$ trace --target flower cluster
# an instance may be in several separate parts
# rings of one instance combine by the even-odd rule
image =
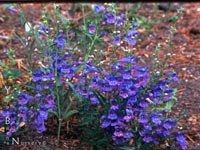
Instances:
[[[29,127],[36,130],[39,134],[40,133],[46,130],[44,123],[48,116],[48,110],[50,109],[54,109],[55,111],[55,104],[54,99],[52,95],[48,95],[44,97],[41,96],[43,95],[38,94],[34,97],[24,93],[20,93],[19,95],[18,93],[18,101],[12,104],[14,105],[11,106],[7,106],[3,111],[0,116],[1,118],[0,123],[5,123],[9,126],[6,132],[6,136],[9,137],[13,135],[20,127],[25,126]]]
[[[118,15],[116,13],[112,12],[112,8],[108,7],[107,8],[103,6],[95,4],[93,7],[94,9],[94,13],[95,15],[100,14],[102,14],[103,17],[102,18],[100,25],[103,31],[106,32],[106,29],[110,27],[112,31],[114,29],[113,33],[111,33],[110,37],[111,36],[113,46],[114,45],[119,45],[123,43],[124,43],[123,46],[128,45],[133,46],[136,44],[136,40],[135,37],[137,36],[138,32],[136,29],[137,25],[136,26],[134,22],[133,24],[128,23],[128,25],[125,21],[125,14],[122,13]],[[92,24],[90,24],[89,27],[89,31],[90,33],[94,33],[96,30],[95,31],[95,26]],[[108,35],[108,33],[106,33],[107,37]],[[124,30],[122,29],[127,28]],[[128,31],[127,29],[128,27]]]
[[[90,69],[94,73],[89,77],[85,77],[88,81],[84,80],[81,84],[88,85],[88,89],[84,86],[80,92],[84,98],[89,99],[92,105],[100,105],[99,101],[103,95],[105,99],[109,101],[109,109],[106,114],[101,117],[101,128],[105,129],[106,133],[112,134],[112,139],[117,144],[122,144],[127,141],[134,137],[133,126],[132,128],[131,124],[137,124],[139,129],[139,134],[142,138],[144,143],[152,143],[157,144],[163,139],[167,139],[171,136],[173,131],[176,127],[176,121],[170,118],[166,118],[166,114],[168,110],[163,108],[162,110],[151,108],[160,108],[172,99],[174,92],[174,88],[169,88],[169,84],[173,81],[177,81],[176,73],[172,72],[165,72],[165,78],[159,79],[152,83],[150,73],[149,75],[148,67],[139,67],[133,56],[120,59],[113,65],[110,72],[108,71],[100,71],[96,69]],[[177,140],[180,146],[182,147],[186,146],[185,140]],[[101,95],[95,94],[95,92]]]

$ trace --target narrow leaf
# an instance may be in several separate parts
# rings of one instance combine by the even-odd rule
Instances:
[[[76,110],[72,110],[70,111],[69,111],[65,114],[64,114],[63,118],[64,120],[77,113],[79,112]]]

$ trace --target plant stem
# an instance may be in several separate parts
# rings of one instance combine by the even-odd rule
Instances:
[[[58,92],[58,86],[56,86],[56,92],[57,98],[57,102],[58,116],[58,124],[57,139],[57,150],[59,150],[60,135],[61,131],[61,125],[62,121],[61,114],[60,101],[59,92],[58,94],[59,90]]]

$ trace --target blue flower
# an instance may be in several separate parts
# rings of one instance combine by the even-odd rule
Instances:
[[[10,127],[8,131],[6,132],[6,136],[9,137],[11,137],[13,133],[15,133],[18,129],[18,127],[19,123],[17,122],[12,122],[11,124],[10,122]]]
[[[124,134],[124,138],[129,139],[133,137],[134,136],[131,132],[127,132],[125,133]]]
[[[100,5],[95,4],[94,7],[94,14],[97,14],[105,10],[105,7],[104,7]]]
[[[99,100],[98,99],[93,92],[89,92],[89,98],[92,104],[95,105],[99,104]]]
[[[130,98],[129,96],[127,103],[133,105],[137,102],[137,97],[135,96],[131,96]]]
[[[175,132],[174,135],[175,133],[176,140],[178,147],[182,150],[187,150],[187,145],[185,137],[183,132]]]
[[[160,118],[162,115],[155,112],[152,112],[151,114],[151,118],[152,122],[156,124],[157,125],[161,124],[162,122],[160,119]]]
[[[42,80],[43,78],[44,72],[40,70],[37,70],[33,72],[32,75],[33,76],[32,81],[34,82],[38,82]]]
[[[119,29],[120,28],[123,26],[124,22],[125,14],[120,14],[121,15],[116,17],[117,22],[116,20],[116,25]]]
[[[100,127],[102,128],[106,128],[111,125],[111,120],[106,117],[107,116],[102,116],[101,119],[102,123]]]
[[[148,120],[148,115],[146,113],[142,112],[139,114],[139,117],[138,122],[144,124],[148,123],[149,119]]]
[[[60,33],[57,38],[54,42],[54,44],[56,44],[58,48],[62,48],[61,49],[65,47],[66,46],[66,42],[65,39],[68,38],[64,35]]]
[[[169,79],[175,81],[175,82],[178,81],[177,74],[177,73],[173,71],[171,72],[167,72],[166,71],[165,76],[169,77]]]
[[[146,108],[148,107],[148,102],[144,100],[142,100],[139,102],[139,106],[145,109]]]
[[[20,105],[24,105],[28,103],[30,101],[34,100],[34,97],[24,93],[20,93],[18,96],[18,102]]]
[[[28,108],[23,106],[20,106],[19,109],[18,117],[21,117],[23,122],[26,122],[27,120],[27,118]]]
[[[135,38],[138,33],[138,31],[136,30],[129,30],[127,34],[125,34],[126,40],[129,45],[133,46],[137,43],[136,42]]]
[[[116,120],[118,117],[116,113],[115,114],[115,110],[111,109],[109,110],[108,119],[112,120]]]
[[[47,95],[43,100],[45,108],[47,109],[51,109],[55,108],[55,104],[56,105],[54,100],[53,95]]]
[[[110,99],[110,101],[111,107],[109,107],[113,110],[115,110],[119,109],[118,101],[115,99]]]
[[[152,134],[148,133],[146,133],[143,138],[143,141],[147,143],[149,143],[153,141]]]
[[[163,126],[166,130],[170,130],[176,127],[176,121],[172,119],[167,119],[163,122]]]
[[[123,63],[134,63],[135,65],[135,61],[133,60],[134,56],[134,55],[131,56],[122,58],[118,60],[118,62]]]
[[[89,24],[89,31],[88,29],[89,33],[94,34],[96,32],[96,28],[94,24]]]
[[[107,13],[109,14],[105,14],[104,17],[105,21],[109,24],[114,24],[115,22],[115,16],[113,14]]]
[[[119,45],[121,42],[121,35],[119,34],[112,36],[112,40],[113,38],[112,43],[114,45]]]

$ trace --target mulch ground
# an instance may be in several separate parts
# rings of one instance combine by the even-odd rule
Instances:
[[[176,13],[175,8],[183,7],[184,11],[176,25],[177,29],[173,38],[173,46],[170,52],[171,56],[169,62],[174,64],[175,71],[178,73],[179,81],[173,85],[178,89],[177,97],[178,99],[171,112],[171,116],[175,118],[180,118],[178,122],[178,126],[185,131],[188,144],[189,150],[200,150],[200,76],[200,19],[199,21],[200,13],[200,3],[174,3],[174,7],[168,11],[166,4],[161,4],[158,10],[155,12],[153,8],[154,3],[143,3],[136,13],[136,16],[142,15],[150,19],[155,19],[157,23],[152,25],[150,30],[144,29],[143,28],[139,29],[140,33],[138,43],[135,48],[136,53],[141,55],[143,59],[143,63],[149,64],[151,60],[153,52],[158,42],[163,47],[167,46],[165,41],[169,38],[169,32],[171,23],[169,18]],[[19,15],[10,11],[2,9],[3,5],[0,5],[0,60],[4,62],[7,58],[6,54],[8,47],[13,47],[16,51],[16,59],[21,59],[25,58],[26,51],[18,40],[14,39],[10,41],[6,38],[9,36],[14,37],[14,31],[16,31],[20,34],[23,34],[24,30],[21,26]],[[39,21],[41,17],[41,10],[45,4],[25,4],[23,7],[26,17],[31,21]],[[61,140],[62,149],[68,149],[72,150],[75,149],[89,149],[80,145],[76,139],[69,139],[67,140]],[[51,147],[55,147],[56,136],[54,135],[46,134],[41,137],[41,135],[35,135],[35,141],[46,141],[47,146]],[[2,148],[10,150],[15,149],[21,149],[25,150],[30,149],[38,149],[39,143],[32,146],[23,144],[16,146],[9,146],[5,144]],[[63,11],[71,11],[72,4],[60,4]],[[158,56],[161,58],[165,55],[164,51]],[[128,6],[120,4],[122,8]],[[134,6],[136,4],[130,4],[128,7]],[[72,15],[78,15],[74,12],[75,13],[68,13]],[[30,135],[26,135],[26,140]]]

